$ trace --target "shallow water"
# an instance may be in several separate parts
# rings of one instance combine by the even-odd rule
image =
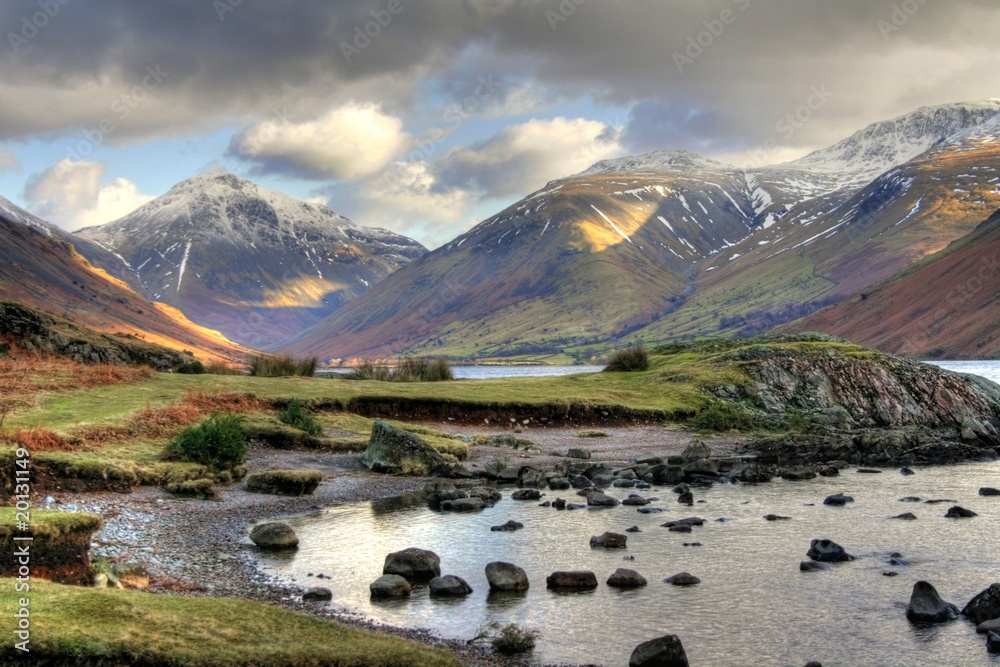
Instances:
[[[695,491],[695,507],[679,506],[669,489],[641,491],[645,497],[659,496],[663,514],[639,514],[634,507],[565,511],[509,500],[509,489],[497,506],[473,515],[450,515],[390,500],[327,509],[320,514],[291,520],[302,542],[294,555],[262,555],[261,568],[283,579],[332,588],[335,604],[393,625],[432,628],[449,637],[470,638],[485,621],[515,622],[542,631],[532,661],[625,665],[636,644],[668,632],[680,635],[692,665],[801,665],[816,659],[826,667],[867,665],[911,667],[1000,666],[1000,656],[988,656],[984,640],[965,619],[929,628],[913,627],[903,615],[914,581],[929,579],[945,599],[960,606],[1000,577],[1000,498],[977,496],[979,486],[1000,486],[1000,462],[917,469],[914,476],[901,476],[895,469],[869,475],[847,469],[840,477],[749,486],[725,485]],[[430,600],[424,587],[402,602],[372,603],[367,585],[380,575],[385,554],[411,546],[434,550],[441,557],[443,573],[461,575],[475,591],[460,601]],[[524,596],[490,597],[483,567],[493,559],[513,562],[526,569],[532,587]],[[821,572],[801,573],[798,568],[813,537],[835,539],[859,559]],[[559,569],[589,569],[596,573],[601,586],[589,593],[559,594],[545,590],[545,576]],[[622,593],[603,584],[618,566],[636,569],[650,581],[647,587]],[[644,532],[628,535],[628,550],[590,549],[589,537],[608,530],[618,532],[637,524]],[[980,516],[957,520],[942,518],[951,504],[902,503],[899,497],[951,498]],[[671,533],[659,524],[695,514],[707,520],[691,534]],[[703,579],[700,585],[683,589],[663,583],[664,577],[686,570]],[[821,505],[824,497],[841,491],[854,496],[857,502],[841,508]],[[526,524],[515,533],[491,532],[488,528],[510,519]],[[890,567],[888,553],[899,551],[910,565]],[[766,522],[761,517],[769,512],[793,517],[790,521]],[[909,511],[918,515],[918,521],[891,520],[887,517]],[[576,502],[575,490],[547,494]],[[610,489],[612,495],[625,498],[631,490]],[[327,574],[331,579],[308,578],[308,572]],[[704,546],[683,547],[696,540]]]

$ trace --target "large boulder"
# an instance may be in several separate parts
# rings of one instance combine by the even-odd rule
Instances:
[[[491,591],[519,591],[528,589],[529,583],[526,573],[522,568],[510,563],[497,561],[486,564],[485,572]]]
[[[602,507],[613,507],[619,505],[619,501],[618,500],[599,491],[595,491],[587,494],[587,503],[589,506]]]
[[[704,459],[709,459],[711,455],[711,447],[698,439],[693,439],[683,451],[680,456],[685,463],[689,463]]]
[[[258,524],[250,531],[250,539],[259,547],[266,549],[292,549],[297,548],[299,540],[293,529],[287,523],[277,521]]]
[[[368,446],[362,456],[362,461],[369,469],[379,472],[414,474],[425,474],[431,470],[446,463],[443,456],[414,434],[403,430],[381,420],[375,420]]]
[[[429,592],[432,597],[463,597],[473,592],[473,590],[465,580],[455,575],[446,575],[431,579],[429,583]]]
[[[595,574],[590,571],[555,571],[546,578],[547,589],[578,590],[589,590],[597,588],[598,584]]]
[[[410,595],[412,588],[411,584],[402,576],[391,574],[384,574],[375,581],[370,584],[370,596],[377,599],[382,598],[404,598]]]
[[[547,480],[543,471],[532,467],[524,467],[519,471],[518,482],[518,486],[524,488],[544,488],[547,484]]]
[[[971,621],[977,624],[996,619],[1000,619],[1000,583],[993,583],[989,587],[978,594],[963,608],[961,613]]]
[[[826,539],[813,539],[807,553],[807,557],[815,561],[822,562],[841,562],[854,560],[855,557],[847,553],[843,547],[833,541]]]
[[[666,635],[661,637],[641,643],[633,651],[629,660],[629,667],[690,667],[680,639],[675,635]]]
[[[609,578],[606,582],[608,586],[618,588],[632,588],[641,587],[647,585],[647,580],[640,574],[636,571],[628,568],[618,568]]]
[[[441,575],[440,566],[440,558],[432,551],[412,547],[400,551],[391,553],[386,556],[383,569],[383,574],[393,574],[401,576],[411,583],[423,583]]]
[[[956,606],[943,600],[932,584],[926,581],[918,581],[914,585],[909,603],[906,612],[906,616],[910,621],[926,623],[938,623],[953,620],[960,614]]]

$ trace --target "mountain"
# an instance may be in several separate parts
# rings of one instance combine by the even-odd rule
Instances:
[[[174,306],[198,324],[219,330],[233,340],[260,349],[272,346],[314,324],[415,258],[422,256],[427,250],[413,240],[385,230],[358,226],[324,206],[312,204],[262,187],[228,173],[220,172],[188,179],[118,221],[78,231],[79,236],[100,245],[117,256],[112,266],[128,268],[131,283],[150,298]]]
[[[941,251],[906,269],[885,282],[865,290],[855,297],[783,326],[784,330],[807,330],[827,332],[887,351],[922,358],[1000,358],[1000,295],[996,287],[1000,278],[1000,210],[967,235]]]
[[[899,118],[869,126],[837,144],[790,163],[742,169],[678,150],[601,162],[578,175],[555,181],[405,268],[336,313],[289,342],[289,350],[332,358],[438,353],[456,357],[506,356],[549,353],[584,359],[607,348],[609,340],[640,338],[650,341],[764,330],[855,294],[963,237],[1000,205],[997,170],[1000,166],[999,99],[923,108]]]
[[[219,333],[194,324],[172,307],[151,302],[136,292],[125,283],[92,264],[81,252],[110,262],[107,251],[71,235],[0,197],[0,298],[21,303],[106,334],[118,334],[158,344],[177,351],[188,350],[204,360],[233,359],[249,351],[233,344]]]

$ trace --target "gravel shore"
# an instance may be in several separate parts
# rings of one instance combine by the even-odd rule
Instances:
[[[249,493],[241,483],[220,489],[218,501],[180,500],[156,488],[140,488],[129,494],[60,494],[45,505],[49,507],[99,513],[105,521],[101,531],[95,535],[90,557],[116,562],[139,562],[148,565],[151,577],[150,589],[157,592],[253,599],[317,616],[334,619],[353,626],[448,648],[462,661],[474,667],[522,665],[523,661],[495,656],[487,649],[456,640],[444,640],[430,632],[384,626],[362,616],[324,603],[303,603],[300,597],[305,588],[272,581],[255,567],[254,546],[247,537],[250,527],[259,521],[304,514],[327,506],[363,502],[421,489],[430,479],[374,474],[361,465],[359,454],[322,454],[310,452],[252,449],[248,465],[250,472],[272,469],[319,469],[325,479],[313,495],[295,498]],[[519,459],[545,470],[556,465],[570,446],[590,449],[593,461],[627,464],[641,454],[664,456],[679,454],[692,438],[691,432],[644,426],[601,429],[608,437],[580,438],[577,429],[557,428],[526,429],[519,434],[529,438],[542,448],[542,454],[525,454],[508,449],[472,446],[466,466],[475,472],[490,458],[508,459],[512,465]],[[507,429],[463,428],[437,423],[426,425],[458,434],[511,432]],[[738,438],[714,438],[709,441],[716,456],[734,452]]]

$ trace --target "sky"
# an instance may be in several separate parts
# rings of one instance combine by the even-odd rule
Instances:
[[[308,201],[321,202],[359,224],[390,228],[434,248],[549,182],[582,171],[599,160],[660,150],[684,149],[740,166],[780,163],[836,142],[868,124],[930,105],[1000,97],[999,3],[994,0],[323,0],[4,0],[0,13],[0,195],[69,230],[115,220],[191,176],[223,169]]]

